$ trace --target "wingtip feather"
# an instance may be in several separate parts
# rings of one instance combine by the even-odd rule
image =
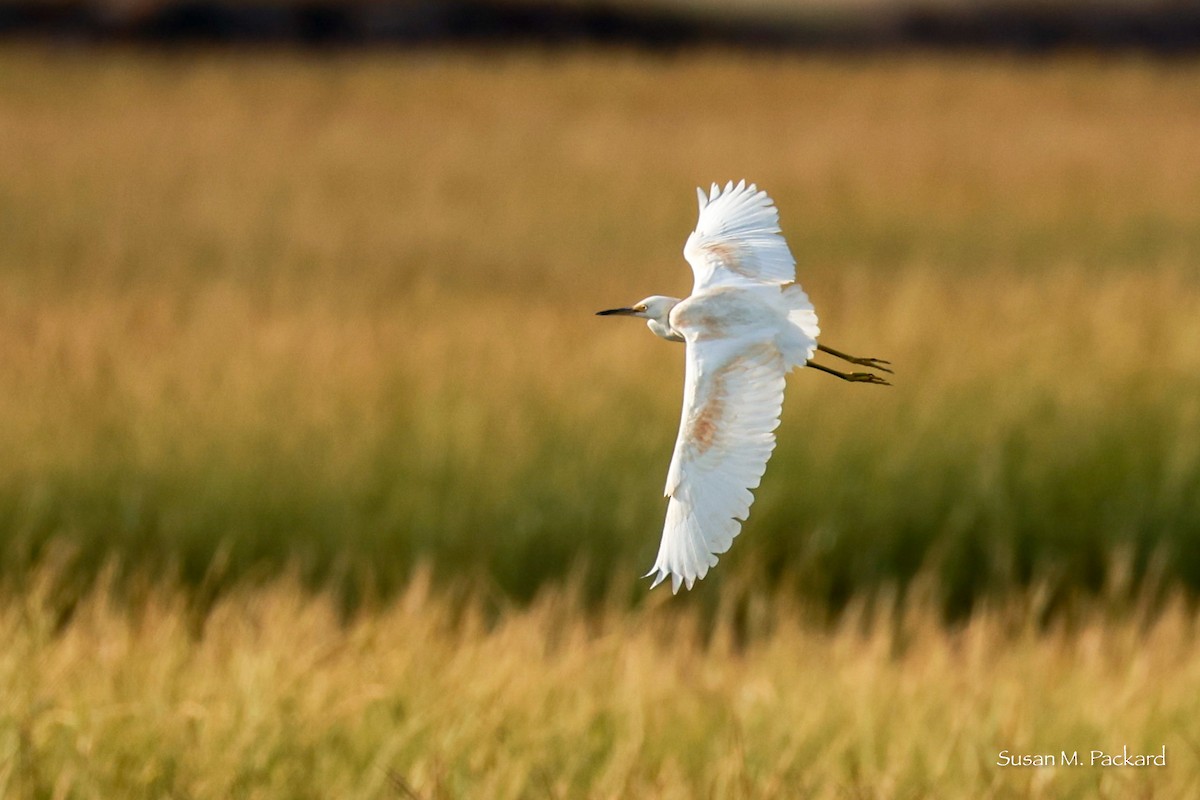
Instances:
[[[666,578],[667,572],[656,566],[651,568],[643,577],[643,579],[654,576],[654,580],[649,588],[652,590],[658,586]]]

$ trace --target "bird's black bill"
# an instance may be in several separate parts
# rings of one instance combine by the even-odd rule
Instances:
[[[619,308],[599,311],[595,314],[599,316],[616,315],[629,315],[635,313],[634,309],[629,307]]]

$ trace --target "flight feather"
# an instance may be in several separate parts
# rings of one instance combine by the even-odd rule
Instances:
[[[674,592],[684,583],[689,589],[717,563],[717,556],[727,551],[749,515],[753,489],[758,487],[775,444],[774,432],[779,423],[787,365],[779,348],[774,341],[703,340],[691,335],[687,341],[684,402],[680,426],[665,489],[669,502],[659,553],[650,574],[655,576],[654,586],[670,576]]]
[[[723,285],[781,285],[795,280],[795,261],[781,232],[777,208],[766,192],[758,190],[755,184],[728,182],[723,190],[714,183],[707,198],[702,190],[698,190],[700,205],[699,218],[695,229],[685,242],[684,255],[694,273],[693,293]]]

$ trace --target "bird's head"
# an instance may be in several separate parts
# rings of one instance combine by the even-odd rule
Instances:
[[[657,336],[671,341],[682,342],[685,338],[671,327],[669,317],[672,308],[681,301],[677,298],[661,296],[652,296],[642,300],[630,307],[618,308],[597,312],[597,316],[618,315],[631,316],[646,319],[648,328]]]
[[[667,324],[669,312],[680,301],[676,298],[661,296],[650,296],[629,307],[610,309],[597,312],[600,316],[617,315],[631,316],[650,320],[655,320],[663,324]]]

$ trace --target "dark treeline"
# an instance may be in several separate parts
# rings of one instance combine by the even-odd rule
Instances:
[[[232,0],[185,0],[126,6],[98,0],[87,2],[16,1],[0,3],[0,39],[45,39],[78,42],[120,42],[155,45],[192,44],[246,45],[267,44],[310,47],[423,46],[442,44],[618,45],[667,50],[698,46],[793,49],[895,50],[900,49],[972,49],[1039,53],[1063,49],[1134,50],[1170,55],[1200,52],[1200,3],[964,4],[960,6],[922,6],[900,3],[865,14],[797,14],[782,21],[748,15],[718,18],[651,7],[470,0],[322,0],[291,3]]]

